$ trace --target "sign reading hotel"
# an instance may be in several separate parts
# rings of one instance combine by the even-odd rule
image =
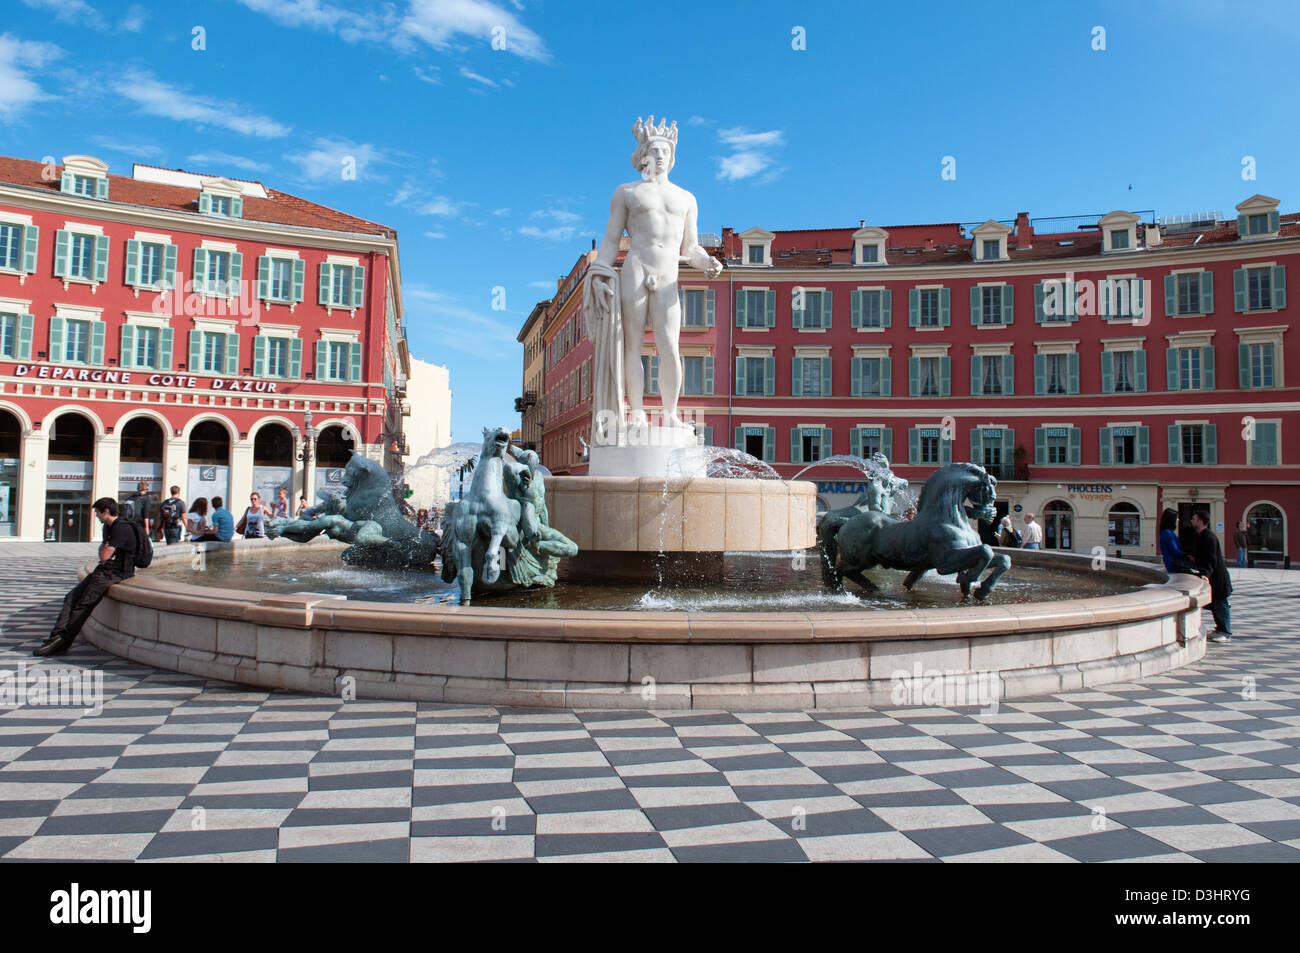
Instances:
[[[113,384],[136,387],[174,387],[200,389],[205,383],[210,390],[270,393],[277,393],[278,381],[270,381],[233,378],[212,378],[160,373],[146,374],[139,372],[100,368],[72,367],[44,364],[19,364],[12,369],[13,376],[64,382]]]

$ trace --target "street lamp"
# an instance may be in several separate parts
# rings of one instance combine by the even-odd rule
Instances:
[[[316,436],[316,431],[312,424],[313,418],[311,411],[305,411],[303,417],[304,431],[300,431],[297,426],[292,427],[292,433],[296,444],[304,433],[306,438],[302,442],[301,449],[296,452],[296,459],[306,464],[312,462],[314,444]]]

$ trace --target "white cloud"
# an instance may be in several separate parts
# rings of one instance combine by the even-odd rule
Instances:
[[[347,42],[383,39],[395,26],[395,18],[390,10],[369,10],[362,14],[321,0],[237,0],[249,9],[267,16],[284,26],[302,27],[336,33]]]
[[[498,84],[494,81],[490,79],[472,71],[465,67],[461,67],[459,72],[461,76],[492,88],[498,88]]]
[[[543,219],[550,219],[557,222],[565,224],[574,224],[581,220],[581,216],[563,209],[551,208],[542,210],[538,210],[531,213],[530,218],[534,220]]]
[[[507,206],[502,208],[494,209],[491,214],[499,217],[509,215],[510,210]]]
[[[431,239],[444,239],[448,237],[445,232],[427,231],[424,232],[424,236]]]
[[[548,229],[542,229],[529,225],[518,228],[519,234],[551,241],[568,241],[576,231],[575,227],[570,225],[553,227]]]
[[[407,309],[408,320],[413,326],[417,323],[422,330],[436,335],[443,345],[474,356],[496,361],[514,361],[518,359],[517,327],[486,316],[478,310],[454,303],[458,299],[433,291],[427,287],[404,284],[403,294]]]
[[[381,151],[368,143],[357,143],[344,139],[316,137],[310,149],[304,152],[285,154],[284,158],[298,166],[302,177],[315,182],[343,181],[344,168],[352,167],[357,179],[364,179],[371,165],[388,161]]]
[[[92,135],[89,140],[96,145],[109,151],[121,153],[140,160],[147,159],[160,159],[165,155],[162,148],[151,144],[135,142],[127,142],[104,135]]]
[[[129,69],[118,79],[111,82],[112,90],[134,103],[145,113],[162,117],[230,130],[244,135],[265,138],[277,138],[288,134],[288,127],[268,117],[248,110],[238,104],[186,90],[159,80],[150,73],[136,69]]]
[[[416,209],[419,214],[446,217],[453,217],[459,215],[461,210],[474,204],[470,202],[456,202],[446,196],[433,196],[420,203]]]
[[[490,46],[495,37],[501,37],[505,51],[531,60],[548,61],[551,56],[540,36],[520,22],[514,14],[487,0],[412,0],[406,15],[400,22],[393,42],[400,47],[419,41],[439,50],[451,48],[462,37]]]
[[[763,174],[761,181],[771,181],[781,171],[776,162],[774,151],[784,145],[783,131],[779,130],[752,132],[740,127],[718,130],[719,141],[732,149],[732,154],[718,158],[717,179],[734,182]]]
[[[25,41],[6,33],[0,35],[0,120],[12,121],[33,104],[53,97],[42,88],[40,78],[32,72],[40,70],[54,60],[63,55],[63,50],[53,44],[37,41]]]
[[[253,159],[218,151],[186,156],[186,162],[202,171],[214,173],[223,167],[232,167],[247,172],[267,172],[271,170],[270,165]]]
[[[528,287],[531,288],[546,290],[552,289],[556,284],[552,281],[534,281],[528,283]]]
[[[687,122],[687,126],[711,125],[715,121],[696,115],[691,115]]]
[[[103,22],[102,18],[97,11],[83,0],[23,0],[24,4],[30,8],[49,11],[57,21],[87,26],[100,26]]]
[[[141,4],[132,4],[119,24],[119,29],[126,32],[140,32],[144,29],[145,9]]]
[[[433,68],[428,70],[420,66],[414,66],[413,71],[417,78],[426,83],[437,85],[443,85],[437,68]]]

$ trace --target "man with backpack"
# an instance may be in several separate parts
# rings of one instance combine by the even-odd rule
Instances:
[[[148,481],[140,481],[137,486],[137,492],[128,498],[119,517],[139,525],[147,537],[151,534],[153,521],[150,517],[151,509],[151,500]]]
[[[184,502],[180,495],[180,487],[174,484],[170,489],[170,497],[161,502],[159,507],[164,537],[168,545],[179,542],[184,532],[184,520],[187,510]]]
[[[148,565],[151,554],[147,536],[139,525],[120,518],[117,502],[108,496],[94,501],[93,508],[96,517],[103,525],[103,541],[99,549],[99,565],[65,596],[59,616],[47,640],[32,653],[37,656],[52,656],[66,653],[99,602],[111,586],[133,575],[138,561],[141,566]]]

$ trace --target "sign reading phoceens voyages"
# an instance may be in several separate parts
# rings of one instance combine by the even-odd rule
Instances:
[[[101,368],[76,367],[42,364],[17,364],[12,370],[13,376],[81,383],[114,384],[135,387],[175,387],[197,389],[204,387],[213,390],[270,393],[276,393],[279,382],[236,378],[203,378],[181,374],[152,373]]]

